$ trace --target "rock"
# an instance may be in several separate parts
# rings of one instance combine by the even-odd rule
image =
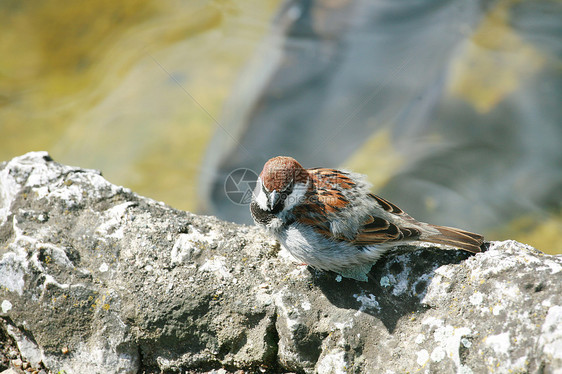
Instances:
[[[5,370],[1,372],[0,373],[1,374],[19,374],[16,370],[12,368],[9,368]]]
[[[240,370],[271,372],[342,373],[427,371],[432,372],[556,372],[562,370],[562,257],[549,255],[514,241],[492,242],[487,252],[473,256],[460,251],[445,251],[434,248],[402,248],[380,260],[367,283],[349,280],[334,274],[314,271],[291,261],[290,256],[258,228],[237,225],[212,218],[182,212],[107,182],[98,172],[57,164],[43,151],[21,156],[0,165],[0,329],[14,339],[23,358],[33,366],[43,365],[52,372],[81,373],[117,373]]]

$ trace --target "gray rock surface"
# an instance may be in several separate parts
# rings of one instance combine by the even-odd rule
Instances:
[[[253,227],[241,226],[177,210],[107,182],[98,172],[57,164],[43,151],[21,156],[0,165],[0,335],[12,338],[27,366],[69,373],[115,373],[205,371],[222,368],[232,371],[351,373],[455,372],[459,373],[562,372],[562,256],[549,256],[515,241],[493,242],[487,252],[472,256],[460,251],[444,251],[433,248],[404,248],[383,258],[373,269],[369,283],[344,279],[331,273],[316,272],[298,264],[270,238]]]

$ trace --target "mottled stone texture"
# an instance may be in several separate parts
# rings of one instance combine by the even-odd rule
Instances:
[[[562,256],[551,256],[514,241],[492,242],[488,251],[471,257],[468,253],[430,248],[403,248],[381,259],[372,272],[369,282],[358,282],[327,273],[313,271],[296,263],[274,241],[253,227],[241,226],[177,210],[107,182],[98,172],[57,164],[44,152],[26,154],[0,165],[0,330],[16,342],[22,357],[32,365],[69,373],[114,373],[204,371],[220,368],[248,371],[326,373],[481,372],[560,372],[562,367]]]

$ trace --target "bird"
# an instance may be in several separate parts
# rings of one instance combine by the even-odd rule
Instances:
[[[250,211],[255,224],[274,236],[295,258],[315,269],[335,272],[345,277],[368,282],[368,274],[373,266],[382,255],[398,246],[412,246],[418,243],[431,243],[447,249],[457,249],[475,253],[481,252],[484,240],[482,235],[455,228],[435,225],[418,221],[410,216],[396,205],[370,191],[371,186],[363,175],[353,172],[328,168],[304,168],[294,157],[278,156],[267,161],[258,177],[250,205]]]

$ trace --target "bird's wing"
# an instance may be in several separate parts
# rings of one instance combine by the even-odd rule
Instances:
[[[369,192],[368,198],[374,199],[381,209],[389,213],[384,216],[398,216],[394,223],[375,214],[367,216],[356,236],[352,238],[339,235],[333,231],[332,221],[338,219],[337,213],[348,206],[350,202],[345,195],[346,190],[355,187],[356,182],[345,173],[334,169],[317,168],[308,170],[315,182],[315,186],[317,203],[308,204],[295,208],[295,215],[299,216],[299,221],[312,227],[320,234],[332,240],[352,241],[354,245],[363,246],[407,239],[414,240],[420,236],[419,228],[401,227],[396,222],[413,220],[398,207],[390,202]]]
[[[399,241],[409,241],[421,239],[426,242],[434,243],[465,250],[473,253],[477,253],[482,251],[481,247],[484,242],[483,236],[463,230],[454,228],[420,223],[408,215],[395,205],[384,199],[373,194],[369,194],[370,198],[375,199],[380,207],[390,214],[386,214],[387,219],[374,215],[370,216],[354,240],[353,243],[359,246],[366,246],[376,244],[391,243],[395,243]],[[419,225],[424,225],[424,233],[420,230]]]
[[[315,200],[295,208],[295,215],[301,223],[311,226],[317,232],[330,240],[341,241],[347,241],[359,247],[372,245],[389,244],[399,244],[400,242],[421,240],[466,250],[475,253],[480,251],[484,238],[480,235],[458,229],[426,224],[416,221],[397,206],[385,199],[371,193],[367,193],[367,198],[372,199],[376,208],[365,215],[364,211],[356,211],[357,215],[347,216],[347,218],[359,218],[359,222],[346,225],[345,216],[338,213],[344,209],[355,211],[347,197],[354,188],[364,188],[361,183],[354,180],[349,173],[333,169],[318,168],[307,170],[314,181],[315,194],[313,194]]]
[[[366,246],[375,244],[390,243],[405,240],[415,240],[420,237],[421,231],[415,227],[408,227],[397,222],[404,221],[414,220],[398,207],[390,202],[380,197],[370,193],[368,197],[374,199],[383,210],[389,213],[388,217],[396,216],[396,220],[392,220],[375,215],[370,215],[353,241],[354,244],[360,246]]]

